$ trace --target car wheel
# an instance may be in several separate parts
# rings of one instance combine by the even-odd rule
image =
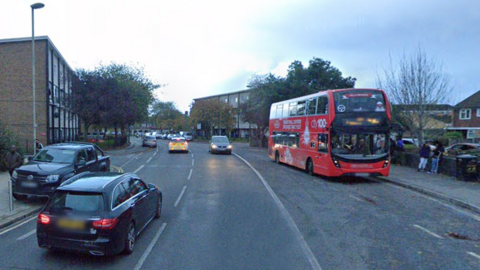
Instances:
[[[17,200],[22,201],[27,199],[28,195],[22,195],[15,193],[13,193],[13,197]]]
[[[306,172],[310,175],[314,175],[314,167],[313,163],[311,159],[308,159],[307,162],[306,168]]]
[[[279,157],[279,153],[280,152],[276,151],[275,156],[275,163],[279,164],[280,162]]]
[[[158,219],[161,217],[162,207],[162,197],[163,196],[159,195],[157,206],[156,212],[155,214],[155,218]]]
[[[124,251],[126,254],[130,254],[133,252],[135,244],[136,236],[135,226],[133,222],[131,222],[128,228],[125,242],[125,246]]]

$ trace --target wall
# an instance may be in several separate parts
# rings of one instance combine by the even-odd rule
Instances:
[[[0,43],[0,118],[12,131],[16,133],[20,140],[20,145],[22,148],[32,150],[33,133],[32,90],[32,76],[31,57],[32,55],[31,42],[12,42],[10,43]],[[41,135],[46,133],[46,78],[47,74],[46,61],[46,52],[47,40],[43,40],[35,42],[36,62],[36,110],[37,132],[36,136],[40,139],[42,143],[46,144],[46,136]],[[28,139],[28,146],[26,143]]]

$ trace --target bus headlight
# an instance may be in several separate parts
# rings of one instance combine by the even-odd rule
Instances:
[[[337,168],[341,168],[339,161],[334,157],[332,157],[333,162],[334,164]]]
[[[383,166],[381,167],[383,168],[387,167],[389,163],[389,159],[387,158],[384,162]]]

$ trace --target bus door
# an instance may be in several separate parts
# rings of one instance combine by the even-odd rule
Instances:
[[[316,160],[314,163],[317,168],[318,166],[321,171],[320,173],[321,175],[323,170],[324,171],[328,169],[328,158],[329,138],[329,134],[327,133],[319,133],[318,136],[318,142]]]

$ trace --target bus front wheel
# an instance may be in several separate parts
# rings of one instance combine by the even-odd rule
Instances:
[[[306,172],[310,175],[314,175],[314,167],[313,163],[311,159],[308,159],[307,161],[306,168]]]
[[[276,151],[275,156],[275,163],[279,164],[280,162],[279,157],[279,153],[280,152]]]

